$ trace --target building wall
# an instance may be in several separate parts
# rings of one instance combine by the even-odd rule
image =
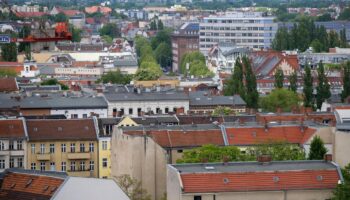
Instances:
[[[20,111],[23,116],[38,115],[40,116],[45,115],[50,115],[50,110],[48,109],[21,109]]]
[[[189,109],[189,100],[183,101],[177,100],[179,101],[173,100],[175,101],[164,101],[158,100],[160,101],[135,101],[115,102],[108,102],[108,117],[113,117],[113,109],[117,109],[117,111],[120,111],[123,107],[124,111],[124,114],[130,116],[134,117],[138,116],[138,112],[137,111],[140,107],[142,112],[147,112],[150,110],[156,113],[156,109],[159,108],[161,109],[163,114],[165,112],[165,108],[169,108],[169,112],[173,112],[175,107],[176,108],[184,108],[184,111],[186,114]],[[133,109],[133,114],[129,114],[129,108]]]
[[[120,129],[115,129],[112,138],[112,145],[111,159],[112,163],[111,174],[113,178],[115,178],[127,174],[141,182],[142,188],[146,189],[148,193],[152,196],[152,200],[161,199],[166,191],[166,165],[167,163],[166,152],[149,137],[137,136],[134,137],[122,134]]]
[[[173,72],[179,72],[180,70],[180,65],[183,57],[185,53],[196,51],[200,50],[199,49],[199,39],[198,35],[190,37],[190,36],[173,35],[172,38],[172,45],[173,59],[172,57],[173,63]]]
[[[203,200],[230,200],[234,199],[245,200],[274,200],[318,200],[331,199],[333,190],[289,190],[287,191],[267,191],[245,192],[229,192],[225,193],[203,194],[183,194],[181,200],[193,200],[195,195],[201,195]],[[173,198],[169,199],[169,200],[173,200]]]
[[[333,148],[334,156],[333,160],[341,167],[345,167],[346,165],[350,163],[350,158],[349,154],[350,150],[350,132],[347,132],[334,130],[334,144]]]
[[[170,165],[168,165],[167,168],[167,200],[180,200],[182,199],[182,195],[181,182],[180,184],[181,179],[179,174],[175,168],[174,168]],[[193,200],[193,196],[192,199],[190,200]]]
[[[104,70],[103,68],[55,68],[55,74],[58,75],[74,75],[79,76],[77,75],[94,76],[101,76],[103,74]]]
[[[36,165],[35,169],[40,171],[40,163],[43,162],[45,163],[45,171],[62,171],[62,162],[66,162],[66,171],[69,176],[95,177],[98,177],[98,171],[99,167],[98,158],[98,141],[59,141],[29,141],[27,148],[27,169],[32,169],[30,164],[35,163]],[[85,171],[79,171],[80,163],[81,161],[85,161]],[[70,147],[71,143],[75,143],[75,153],[70,152]],[[75,162],[76,171],[70,171],[71,162]],[[89,153],[89,146],[90,142],[94,144],[94,151]],[[40,153],[40,148],[41,144],[45,144],[45,149],[44,154]],[[85,144],[85,151],[80,153],[80,144]],[[94,170],[90,172],[90,161],[94,161]],[[62,143],[66,145],[66,152],[61,152],[61,147]],[[50,153],[50,144],[54,144],[54,153]],[[36,145],[34,151],[32,149],[32,144]],[[54,164],[53,168],[50,167],[52,162]]]
[[[52,109],[50,112],[51,115],[65,115],[68,119],[72,118],[72,114],[74,114],[78,115],[78,118],[84,118],[84,115],[88,116],[86,117],[91,117],[91,113],[93,113],[99,115],[100,118],[104,118],[107,117],[107,108],[102,108],[98,109],[59,109],[61,110],[56,109]]]
[[[99,178],[110,178],[111,176],[111,138],[109,137],[100,137],[99,140]],[[103,159],[107,159],[107,167],[104,167],[103,164]],[[107,145],[107,148],[103,149],[103,145],[104,141]]]
[[[13,159],[14,164],[13,167],[20,168],[26,168],[26,152],[27,144],[25,139],[21,139],[15,140],[14,141],[12,137],[11,139],[13,142],[14,149],[13,150],[9,150],[9,146],[10,140],[9,138],[4,138],[0,139],[0,145],[2,142],[4,146],[4,150],[0,150],[0,159],[3,163],[4,161],[4,167],[0,166],[0,172],[4,171],[6,169],[10,168],[10,159]],[[22,149],[17,149],[17,142],[18,142],[21,141],[22,143]],[[20,167],[18,161],[20,159],[22,159],[22,167]]]

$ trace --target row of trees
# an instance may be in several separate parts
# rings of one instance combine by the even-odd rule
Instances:
[[[236,146],[223,146],[223,147],[210,144],[201,147],[188,150],[183,152],[182,158],[177,160],[177,163],[186,163],[219,162],[246,161],[252,161],[256,160],[257,156],[262,155],[271,155],[272,159],[276,161],[287,160],[303,160],[307,159],[314,160],[322,160],[327,152],[327,150],[321,138],[317,136],[313,138],[310,147],[310,151],[307,157],[302,149],[298,145],[290,144],[285,142],[269,143],[263,143],[256,146],[250,147],[242,151]]]
[[[204,55],[200,52],[199,51],[196,51],[192,52],[188,52],[184,54],[180,64],[180,69],[181,73],[185,75],[189,75],[197,77],[212,77],[214,74],[207,68],[205,59]]]
[[[338,47],[348,47],[346,37],[346,33],[345,29],[339,32],[340,34],[334,31],[327,32],[324,26],[316,26],[313,20],[308,18],[303,18],[297,25],[296,22],[289,32],[286,27],[282,27],[277,30],[275,37],[272,43],[272,48],[279,51],[284,50],[292,50],[297,49],[303,52],[311,46],[315,52],[319,52],[328,51],[329,48]]]
[[[243,98],[247,104],[248,109],[249,108],[258,108],[258,104],[259,96],[257,89],[256,77],[255,74],[252,69],[251,64],[248,58],[249,57],[244,56],[244,57],[236,59],[234,70],[234,71],[231,77],[225,85],[224,88],[224,94],[229,96],[237,94],[241,96],[242,100]]]

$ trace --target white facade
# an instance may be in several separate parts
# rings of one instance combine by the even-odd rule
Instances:
[[[263,13],[256,12],[250,13],[238,12],[233,13],[227,13],[224,15],[218,15],[206,17],[200,22],[200,35],[199,37],[200,51],[206,55],[210,49],[216,44],[221,43],[232,43],[240,47],[246,47],[258,49],[263,48],[269,48],[271,45],[273,39],[278,28],[278,24],[273,21],[275,17],[266,17],[261,14]]]
[[[124,110],[124,115],[132,116],[133,117],[137,117],[139,112],[140,111],[146,113],[151,111],[154,113],[159,113],[176,112],[177,109],[183,108],[185,113],[187,113],[189,109],[189,100],[169,100],[165,101],[165,100],[143,101],[139,100],[141,101],[124,101],[112,102],[108,102],[108,117],[114,117],[112,113],[119,112],[123,110]]]
[[[21,77],[26,77],[30,78],[37,77],[40,73],[39,68],[38,70],[37,66],[35,62],[24,62],[24,69],[25,70],[21,71]]]
[[[74,75],[81,76],[79,75],[86,76],[100,76],[104,73],[104,69],[102,68],[78,68],[74,67],[68,68],[70,67],[66,67],[62,68],[55,68],[55,74],[58,75]]]
[[[106,118],[107,116],[107,108],[104,108],[100,109],[52,109],[50,112],[51,115],[65,115],[68,119],[75,118],[86,118],[91,117],[91,114],[98,115],[98,117],[102,118]]]

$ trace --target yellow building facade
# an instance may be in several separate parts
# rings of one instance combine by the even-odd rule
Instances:
[[[99,178],[111,178],[111,138],[109,137],[100,137],[99,140]]]

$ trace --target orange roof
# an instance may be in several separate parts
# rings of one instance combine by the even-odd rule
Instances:
[[[0,192],[0,199],[14,200],[19,199],[23,200],[36,199],[50,199],[55,192],[58,188],[64,182],[64,178],[55,177],[47,176],[22,173],[7,172],[4,177]]]
[[[0,138],[23,138],[25,137],[25,133],[23,121],[20,119],[13,119],[9,120],[0,120]]]
[[[14,70],[18,75],[23,69],[23,65],[22,63],[14,62],[0,62],[0,70]]]
[[[195,147],[202,146],[207,144],[224,145],[223,138],[220,129],[216,130],[202,130],[198,131],[188,130],[184,131],[174,130],[158,130],[146,131],[146,134],[153,138],[155,142],[164,148],[179,147]],[[124,134],[133,135],[143,135],[143,131],[129,131],[123,130]]]
[[[18,91],[18,87],[16,81],[16,79],[14,78],[0,78],[0,92],[7,92]]]
[[[183,185],[183,191],[186,193],[221,192],[257,191],[277,190],[314,189],[332,189],[336,188],[339,178],[338,172],[335,170],[301,170],[299,171],[276,171],[268,172],[269,171],[246,172],[213,173],[199,173],[181,174],[181,178]],[[322,181],[317,179],[318,176],[322,176]],[[278,176],[278,181],[273,180]],[[225,178],[226,182],[223,181]]]
[[[16,12],[16,16],[21,17],[29,18],[34,17],[39,17],[43,16],[47,14],[46,12]]]
[[[85,12],[90,14],[93,13],[100,12],[104,14],[110,13],[112,10],[112,9],[108,7],[98,6],[90,6],[92,7],[87,7],[85,8]]]
[[[62,10],[60,11],[69,17],[74,16],[80,13],[80,11],[78,10]]]
[[[305,127],[303,131],[299,126],[280,126],[278,127],[270,127],[265,131],[265,127],[241,128],[227,128],[226,130],[228,141],[230,145],[252,145],[271,142],[285,142],[293,144],[304,144],[316,131],[316,129]]]

